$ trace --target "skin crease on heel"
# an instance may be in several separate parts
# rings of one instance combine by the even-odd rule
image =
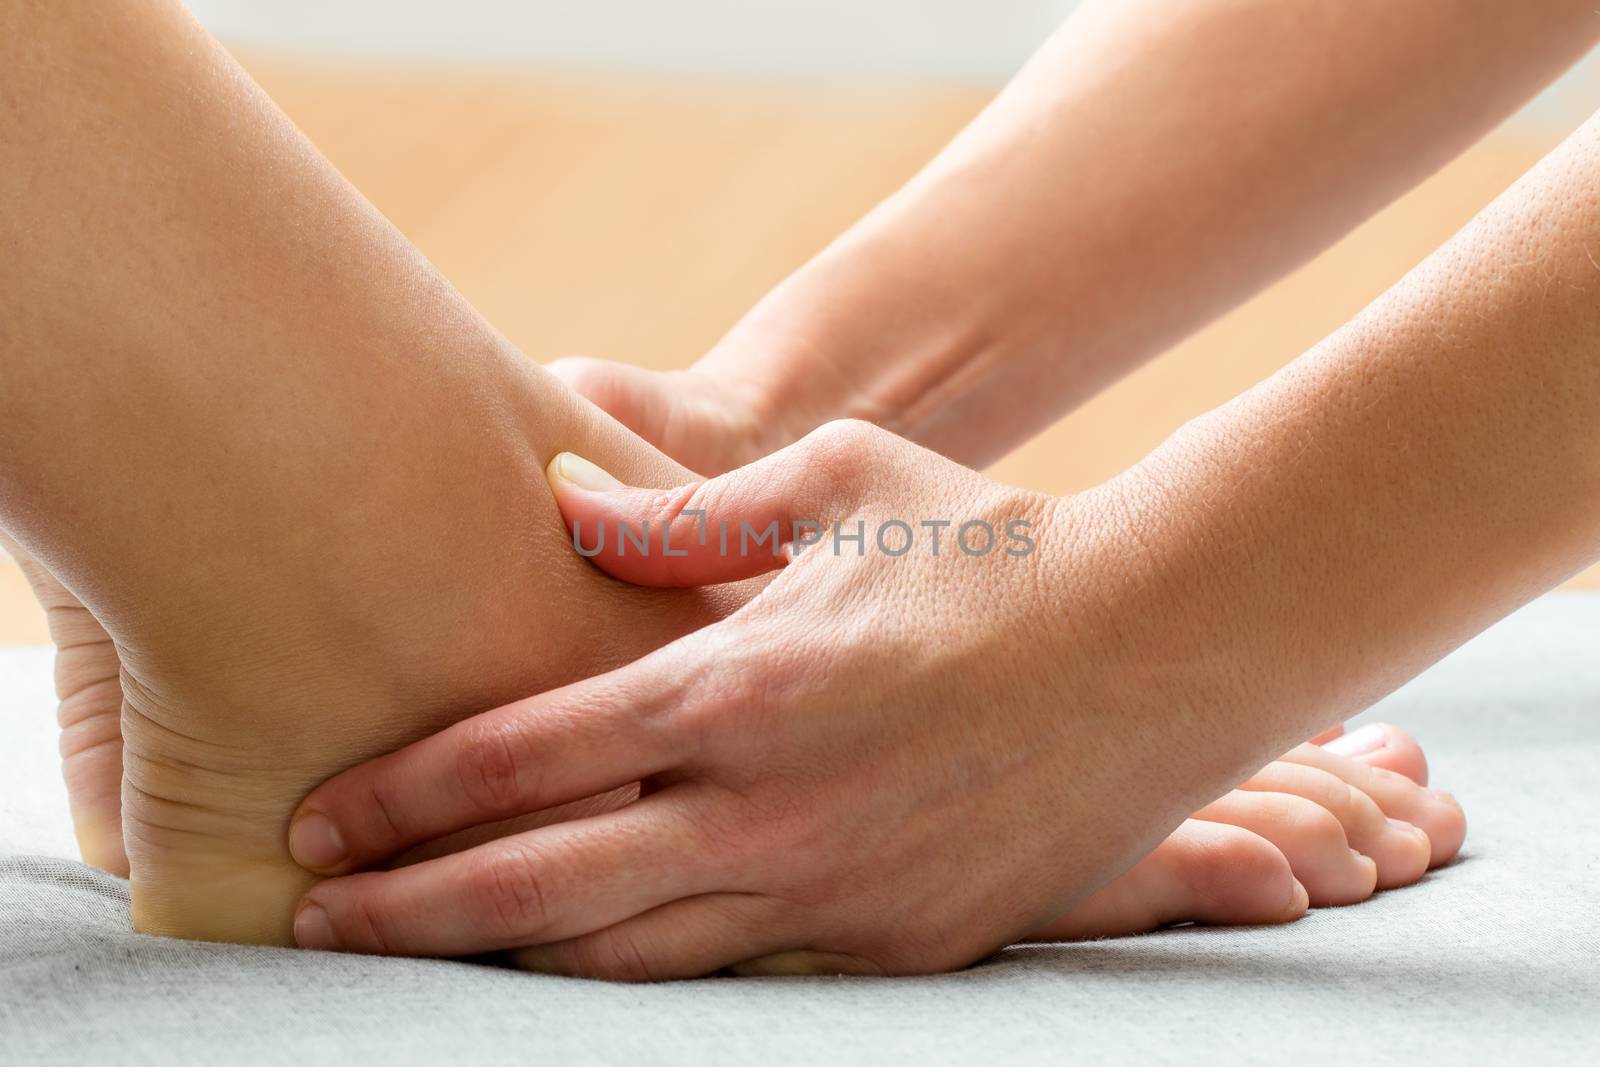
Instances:
[[[415,596],[417,608],[389,614],[404,623],[379,643],[355,646],[365,670],[346,657],[321,656],[288,694],[274,686],[260,694],[217,681],[175,689],[164,683],[173,670],[163,664],[130,700],[124,723],[127,750],[124,803],[134,877],[135,921],[139,930],[208,939],[290,945],[293,905],[316,878],[294,862],[287,852],[288,816],[302,795],[338,769],[426,735],[514,694],[545,689],[625,660],[706,618],[706,603],[615,588],[604,589],[576,558],[545,541],[513,568],[508,562],[470,574],[436,569],[426,583],[414,578],[394,587],[403,602]],[[472,618],[484,619],[493,638],[445,659],[431,656],[419,677],[410,649],[461,649],[456,636]],[[314,616],[293,619],[293,627],[330,633]],[[470,559],[484,550],[464,544],[441,555]],[[563,816],[559,810],[523,822],[536,824]],[[247,638],[255,646],[270,640],[270,630]],[[509,483],[498,499],[514,500],[518,491]],[[571,606],[583,603],[585,621],[574,620]],[[378,664],[395,665],[380,678],[371,673]],[[340,708],[338,716],[321,718],[324,708]],[[247,683],[257,672],[249,667],[240,674]]]

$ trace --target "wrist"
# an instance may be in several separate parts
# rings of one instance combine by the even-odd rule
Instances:
[[[1180,737],[1201,775],[1194,780],[1196,804],[1207,802],[1256,768],[1324,726],[1322,709],[1335,703],[1306,670],[1309,660],[1292,634],[1296,626],[1260,588],[1260,572],[1286,565],[1227,501],[1226,487],[1209,482],[1185,458],[1189,444],[1174,441],[1136,466],[1064,503],[1078,532],[1057,585],[1067,588],[1068,602],[1079,606],[1080,617],[1072,632],[1073,655],[1105,689],[1095,694],[1119,714],[1146,719],[1161,737]]]
[[[992,286],[962,282],[954,257],[937,256],[912,216],[900,222],[887,207],[862,222],[770,292],[693,369],[717,381],[748,411],[761,454],[783,447],[830,420],[861,418],[971,464],[968,442],[948,439],[946,415],[1021,343],[1022,319],[1003,314]],[[987,431],[980,416],[969,429],[974,436]]]
[[[1039,564],[1034,580],[1044,614],[1026,621],[1028,653],[1037,670],[1054,675],[1061,699],[1046,711],[1040,738],[1058,737],[1065,745],[1054,757],[1066,773],[1088,758],[1122,759],[1131,729],[1141,748],[1128,787],[1142,795],[1164,795],[1175,805],[1168,814],[1177,819],[1214,799],[1291,743],[1272,749],[1234,701],[1217,699],[1218,692],[1231,691],[1215,677],[1220,665],[1207,656],[1207,630],[1193,624],[1200,613],[1172,599],[1178,576],[1152,561],[1142,533],[1130,520],[1131,510],[1121,493],[1145,491],[1139,487],[1107,485],[1055,500],[1039,533]],[[1072,728],[1058,735],[1046,727],[1066,715]]]

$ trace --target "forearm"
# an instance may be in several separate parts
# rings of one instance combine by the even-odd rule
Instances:
[[[1138,550],[1126,554],[1128,603],[1117,605],[1140,652],[1129,679],[1209,719],[1214,736],[1254,737],[1257,752],[1270,752],[1372,702],[1485,626],[1600,556],[1600,267],[1600,205],[1592,195],[1600,169],[1600,120],[1593,120],[1436,254],[1327,342],[1239,399],[1185,427],[1135,469],[1089,495],[1114,511]]]
[[[1327,4],[1306,0],[1190,0],[1184,3],[1115,1],[1086,3],[979,118],[918,177],[776,290],[703,363],[764,403],[774,436],[788,439],[831,417],[865,417],[970,464],[995,459],[1098,390],[1303,261],[1470,143],[1583,53],[1600,32],[1592,5],[1565,0],[1519,5],[1467,0]]]

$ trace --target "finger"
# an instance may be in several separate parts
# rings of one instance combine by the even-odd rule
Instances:
[[[1447,793],[1422,787],[1403,775],[1315,745],[1302,744],[1280,758],[1284,761],[1312,766],[1330,772],[1370,796],[1388,816],[1413,824],[1428,836],[1431,846],[1430,867],[1448,862],[1459,850],[1466,832],[1465,816],[1459,804]]]
[[[1304,797],[1332,813],[1340,822],[1350,847],[1371,858],[1377,865],[1377,889],[1387,889],[1415,883],[1426,872],[1431,853],[1431,846],[1424,832],[1408,823],[1388,818],[1371,798],[1331,773],[1301,764],[1275,761],[1241,784],[1240,789],[1249,792],[1287,793]]]
[[[1323,745],[1328,751],[1358,759],[1370,766],[1380,767],[1404,775],[1418,785],[1427,786],[1429,775],[1427,761],[1422,749],[1409,734],[1397,727],[1386,723],[1370,723]]]
[[[695,830],[685,808],[667,791],[613,813],[555,825],[407,867],[327,880],[310,889],[297,912],[293,930],[300,947],[382,954],[457,956],[565,940],[605,928],[674,900],[716,891],[729,874]]]
[[[746,578],[784,566],[787,546],[817,542],[841,513],[849,510],[885,434],[859,422],[831,423],[799,442],[754,463],[712,479],[665,491],[628,487],[593,464],[568,452],[555,456],[546,471],[577,550],[610,575],[635,584],[654,586],[688,586],[720,583]]]
[[[1230,824],[1259,834],[1278,848],[1288,860],[1295,877],[1306,887],[1312,907],[1344,905],[1367,899],[1376,889],[1377,870],[1374,861],[1350,848],[1339,820],[1327,809],[1307,799],[1292,794],[1234,791],[1196,812],[1193,818]]]
[[[850,954],[805,950],[789,950],[732,964],[728,969],[734,974],[742,977],[789,977],[835,975],[883,976],[886,972],[883,967],[867,958]]]
[[[545,364],[545,369],[635,433],[653,443],[661,442],[672,408],[671,399],[659,374],[634,365],[584,357],[568,357]]]
[[[1131,935],[1182,922],[1193,922],[1210,925],[1252,925],[1288,922],[1304,914],[1309,903],[1306,889],[1297,882],[1283,853],[1261,836],[1240,827],[1191,819],[1186,821],[1134,867],[1063,916],[1034,932],[1027,941],[1066,940]]]
[[[753,957],[778,952],[793,939],[778,923],[779,903],[769,898],[751,895],[717,893],[674,901],[582,937],[513,951],[509,956],[515,966],[536,972],[617,981],[653,981],[702,977]]]
[[[391,856],[408,847],[465,828],[515,816],[612,789],[677,767],[690,752],[693,740],[673,715],[694,676],[680,665],[691,641],[698,648],[709,632],[702,631],[620,669],[483,713],[406,747],[339,774],[314,790],[301,804],[290,822],[290,853],[302,866],[324,873],[341,873]]]

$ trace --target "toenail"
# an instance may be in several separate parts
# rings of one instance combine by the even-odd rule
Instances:
[[[289,846],[292,857],[303,866],[315,869],[335,866],[346,858],[347,850],[339,830],[329,818],[314,812],[303,816],[294,822],[289,832]]]
[[[302,949],[323,950],[332,950],[335,946],[335,938],[331,922],[325,910],[314,902],[306,901],[299,909],[294,919],[293,930],[296,942]]]
[[[1302,916],[1309,908],[1310,903],[1308,891],[1298,879],[1291,879],[1292,883],[1291,897],[1287,914],[1288,918],[1293,919]]]
[[[1367,724],[1354,731],[1331,739],[1322,746],[1325,750],[1347,756],[1361,756],[1380,749],[1387,744],[1387,735],[1379,724]]]
[[[1425,842],[1429,841],[1424,830],[1406,821],[1389,817],[1387,821],[1391,829],[1397,832],[1416,837]]]
[[[1449,792],[1443,790],[1430,788],[1428,792],[1437,799],[1445,803],[1458,810],[1462,810],[1459,801]]]

